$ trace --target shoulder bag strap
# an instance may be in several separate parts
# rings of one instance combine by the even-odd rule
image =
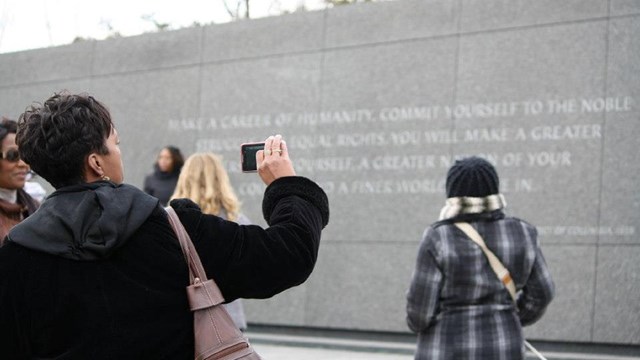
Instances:
[[[493,270],[501,281],[506,287],[514,302],[516,301],[516,288],[508,270],[491,250],[489,250],[479,233],[468,223],[464,222],[458,222],[454,224],[482,249],[488,259]]]
[[[208,279],[198,254],[186,230],[182,224],[174,209],[169,206],[165,208],[168,215],[168,220],[177,236],[189,268],[190,279],[190,283],[194,286],[198,287],[202,286],[206,288],[206,291],[196,293],[190,300],[192,310],[209,306],[214,306],[224,302],[224,297],[213,279]]]
[[[511,277],[509,272],[495,254],[488,249],[484,241],[480,235],[469,223],[463,222],[458,222],[454,224],[482,249],[488,259],[491,266],[494,271],[503,284],[505,285],[514,302],[516,302],[516,290],[515,285]],[[528,341],[524,340],[525,346],[535,355],[542,360],[547,360],[540,352],[531,345]]]
[[[176,213],[174,209],[170,207],[166,207],[165,209],[168,215],[168,219],[179,241],[190,271],[194,277],[198,277],[202,281],[206,280],[206,274],[203,268],[199,257],[189,236]]]

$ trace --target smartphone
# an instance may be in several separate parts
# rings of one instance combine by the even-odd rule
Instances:
[[[241,144],[241,166],[243,172],[253,172],[257,171],[256,154],[258,150],[264,150],[265,142],[257,142],[255,143],[247,143]]]

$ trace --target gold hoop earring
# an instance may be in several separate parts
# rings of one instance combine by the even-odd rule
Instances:
[[[110,177],[106,176],[107,175],[102,175],[102,178],[100,178],[104,181],[109,181],[111,180]]]

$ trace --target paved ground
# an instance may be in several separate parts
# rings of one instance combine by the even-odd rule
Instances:
[[[260,344],[254,344],[255,348],[262,357],[266,360],[298,360],[302,359],[307,360],[413,360],[413,356],[404,354],[385,353],[354,351],[319,348],[300,347]],[[547,352],[543,354],[549,360],[635,360],[640,359],[640,357],[621,356],[609,355],[591,355],[572,353],[551,353]],[[538,358],[529,353],[526,360],[534,360]]]
[[[322,360],[328,359],[335,360],[413,360],[413,356],[409,355],[382,353],[359,352],[355,351],[339,350],[322,348],[300,347],[272,345],[254,343],[253,345],[260,355],[266,360]]]
[[[341,332],[301,329],[265,328],[253,326],[246,334],[254,347],[265,360],[399,360],[412,360],[415,343],[412,337],[407,335],[394,335]],[[536,346],[548,360],[640,360],[640,347],[590,346],[570,344],[540,344]],[[533,360],[537,359],[533,354],[527,353],[527,360]]]

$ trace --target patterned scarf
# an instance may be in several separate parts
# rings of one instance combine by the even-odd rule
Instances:
[[[506,207],[506,200],[502,194],[495,194],[485,197],[453,197],[446,200],[445,206],[441,209],[439,220],[449,219],[464,214],[476,214],[498,210],[502,209]]]

